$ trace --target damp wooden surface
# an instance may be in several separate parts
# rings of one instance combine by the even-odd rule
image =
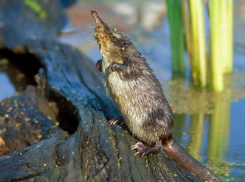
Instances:
[[[27,126],[20,131],[24,137],[19,143],[22,143],[15,152],[11,152],[0,157],[0,181],[32,179],[39,181],[114,181],[187,181],[196,180],[192,175],[185,172],[180,172],[172,161],[162,153],[156,155],[145,157],[134,156],[135,152],[130,150],[130,146],[138,141],[126,129],[116,125],[111,127],[108,123],[108,119],[119,114],[111,100],[107,98],[102,84],[101,73],[97,71],[95,66],[86,56],[70,46],[61,44],[54,41],[26,41],[24,50],[16,53],[15,49],[1,49],[0,54],[7,57],[12,54],[15,54],[15,59],[18,59],[18,55],[23,58],[18,61],[25,63],[25,55],[33,54],[37,57],[32,61],[43,66],[36,77],[38,84],[37,88],[29,87],[22,93],[18,96],[2,101],[0,109],[1,116],[9,116],[4,120],[6,129],[1,135],[7,146],[11,148],[12,140],[9,145],[4,133],[16,135],[22,125]],[[57,121],[65,131],[59,129],[54,125]],[[7,122],[16,123],[11,127],[7,127]]]

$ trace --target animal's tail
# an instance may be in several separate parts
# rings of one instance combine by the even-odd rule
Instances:
[[[174,160],[180,165],[182,166],[188,171],[193,174],[198,178],[204,181],[223,181],[218,177],[214,174],[214,173],[204,166],[190,155],[175,139],[170,139],[164,146],[164,142],[163,145],[163,150]]]

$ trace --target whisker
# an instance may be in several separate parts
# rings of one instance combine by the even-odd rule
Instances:
[[[97,45],[97,43],[94,37],[93,36],[89,36],[85,38],[87,42],[87,45],[92,46]]]
[[[90,33],[90,31],[93,32],[95,28],[95,25],[87,25],[86,28]]]

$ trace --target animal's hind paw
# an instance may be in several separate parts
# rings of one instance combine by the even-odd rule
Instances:
[[[131,147],[131,150],[136,150],[137,152],[133,155],[138,155],[145,156],[152,153],[153,154],[159,153],[161,148],[159,145],[157,145],[154,147],[147,147],[141,142],[139,142],[137,143]]]

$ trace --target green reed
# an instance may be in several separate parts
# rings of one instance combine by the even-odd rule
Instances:
[[[182,42],[183,40],[181,35],[184,28],[185,39],[187,52],[188,51],[191,69],[193,85],[204,88],[209,84],[213,90],[218,92],[224,90],[224,74],[232,72],[233,56],[233,0],[210,0],[206,2],[208,6],[204,6],[204,0],[167,0],[168,16],[170,24],[171,35],[172,57],[173,72],[175,75],[180,65],[184,66],[183,46]],[[205,24],[204,11],[206,7],[209,14],[210,28],[210,44],[209,53],[207,52],[206,39]],[[183,74],[184,69],[179,69],[181,70],[178,74]]]
[[[189,0],[190,7],[191,27],[192,35],[193,63],[192,76],[194,85],[197,86],[205,87],[207,84],[207,67],[206,48],[206,43],[205,36],[206,38],[205,29],[204,19],[203,6],[203,1],[201,0]]]
[[[212,78],[211,85],[213,90],[218,91],[222,91],[224,86],[224,73],[228,73],[232,72],[232,68],[233,46],[233,0],[223,0],[225,1],[209,0],[210,30],[210,56],[211,74]]]
[[[183,30],[184,30],[182,21],[181,12],[181,8],[180,1],[178,0],[166,0],[168,10],[168,14],[167,14],[169,21],[171,33],[170,40],[171,40],[172,64],[172,72],[174,77],[179,76],[184,77],[185,73],[185,69],[184,50],[184,37]]]

